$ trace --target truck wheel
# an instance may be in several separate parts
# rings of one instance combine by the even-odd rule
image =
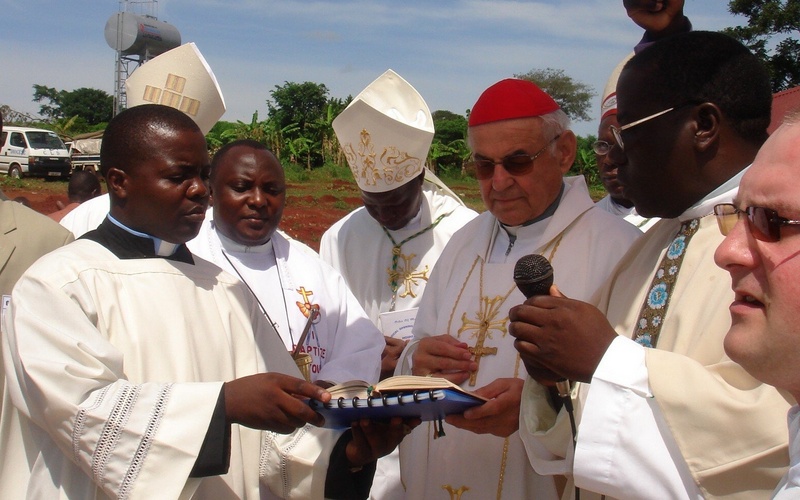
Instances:
[[[8,174],[10,178],[18,179],[22,178],[22,173],[20,167],[17,165],[13,165],[11,166],[10,166]]]

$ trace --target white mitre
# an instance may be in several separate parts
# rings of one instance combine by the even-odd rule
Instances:
[[[126,81],[127,104],[128,108],[143,104],[160,104],[179,109],[194,119],[203,134],[207,134],[224,113],[226,108],[220,88],[213,72],[194,43],[188,43],[163,53],[137,68]]]
[[[422,173],[434,133],[433,121],[429,108],[420,94],[405,80],[390,69],[366,87],[333,122],[333,127],[353,175],[362,191],[376,193],[385,192],[399,187],[414,179]]]

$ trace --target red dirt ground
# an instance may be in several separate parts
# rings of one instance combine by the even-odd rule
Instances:
[[[290,184],[288,193],[298,192],[297,197],[289,194],[280,227],[293,238],[302,241],[318,252],[320,239],[325,230],[353,209],[363,205],[355,187],[345,182],[334,186],[343,196],[338,198],[333,195],[324,195],[316,199],[310,195],[298,194],[303,190]],[[59,209],[57,201],[67,204],[67,194],[55,194],[51,192],[40,192],[15,189],[6,187],[2,191],[11,199],[22,197],[26,198],[32,208],[44,214],[52,213]],[[66,191],[66,182],[63,189]]]

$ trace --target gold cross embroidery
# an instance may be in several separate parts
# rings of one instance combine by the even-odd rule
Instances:
[[[456,490],[452,486],[448,485],[442,485],[442,489],[446,490],[449,494],[451,500],[460,500],[463,494],[471,488],[466,486],[462,486]]]
[[[480,366],[480,360],[483,356],[490,355],[497,355],[497,347],[484,347],[486,338],[493,339],[492,331],[499,331],[504,337],[507,332],[506,325],[508,318],[496,319],[496,318],[506,297],[496,296],[493,298],[485,297],[481,297],[479,303],[480,309],[475,320],[468,319],[466,312],[462,314],[462,326],[457,332],[459,337],[463,332],[472,331],[471,337],[476,338],[476,342],[474,346],[469,348],[470,353],[474,355],[476,363]],[[476,383],[478,369],[471,373],[469,383],[473,387]]]
[[[428,281],[429,266],[427,264],[424,270],[418,272],[413,265],[412,261],[416,254],[411,254],[407,256],[401,253],[398,254],[406,264],[395,271],[387,267],[388,280],[389,284],[396,283],[402,276],[404,291],[398,295],[404,297],[410,296],[416,299],[415,287],[419,287],[419,280]]]
[[[312,306],[309,297],[313,295],[313,291],[308,291],[303,287],[296,290],[303,298],[303,302],[296,302],[296,304],[300,310],[303,315],[308,319]]]

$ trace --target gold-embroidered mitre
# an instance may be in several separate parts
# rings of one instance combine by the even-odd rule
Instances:
[[[214,74],[194,43],[188,43],[157,56],[136,69],[126,81],[127,105],[131,107],[144,104],[162,104],[181,110],[193,119],[204,134],[208,133],[225,112],[224,99]]]
[[[333,122],[334,130],[358,185],[362,191],[376,193],[385,192],[402,186],[422,173],[434,133],[433,121],[429,108],[420,94],[405,80],[390,69],[367,86]]]

